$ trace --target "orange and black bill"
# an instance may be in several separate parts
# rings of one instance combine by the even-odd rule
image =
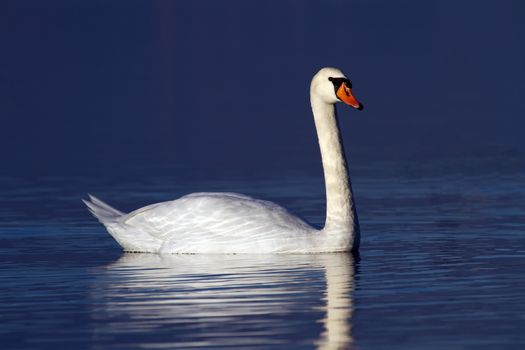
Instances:
[[[340,100],[349,105],[357,109],[361,110],[363,109],[363,105],[357,101],[357,100],[353,95],[351,89],[352,85],[348,79],[344,77],[336,78],[331,77],[327,79],[333,83],[336,95]]]
[[[345,103],[357,109],[362,109],[363,107],[357,100],[353,95],[351,89],[346,84],[346,82],[342,82],[340,86],[337,90],[336,94],[339,99]]]

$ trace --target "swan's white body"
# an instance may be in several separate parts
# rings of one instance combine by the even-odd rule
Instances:
[[[322,157],[326,188],[327,206],[327,214],[325,226],[320,230],[315,229],[277,204],[234,193],[194,193],[172,201],[154,204],[126,214],[115,209],[94,197],[90,196],[90,201],[84,201],[90,210],[99,220],[125,251],[160,253],[306,253],[337,252],[357,250],[359,245],[359,227],[343,149],[341,143],[335,110],[335,103],[339,101],[328,78],[344,78],[343,73],[335,68],[323,68],[313,78],[310,91],[311,101]]]

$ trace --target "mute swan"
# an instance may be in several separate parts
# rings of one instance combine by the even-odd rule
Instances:
[[[92,196],[84,202],[92,213],[104,226],[125,251],[136,252],[163,253],[309,253],[358,251],[360,239],[360,230],[348,172],[336,116],[335,104],[341,101],[357,109],[362,109],[362,105],[352,96],[350,80],[337,68],[323,68],[313,77],[310,88],[310,97],[321,153],[324,172],[326,195],[326,220],[324,228],[320,230],[315,229],[277,204],[234,193],[195,193],[184,196],[176,200],[150,205],[127,214],[121,212]]]

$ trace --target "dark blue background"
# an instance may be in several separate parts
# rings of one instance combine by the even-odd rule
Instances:
[[[355,95],[366,105],[363,113],[340,107],[340,117],[346,146],[352,159],[364,162],[379,159],[430,161],[434,159],[467,156],[521,158],[524,150],[525,110],[522,97],[525,85],[525,5],[520,1],[364,1],[64,1],[3,1],[0,5],[0,151],[2,173],[43,175],[97,171],[130,172],[129,165],[182,165],[208,172],[230,169],[235,173],[288,168],[299,169],[319,169],[319,157],[308,97],[309,81],[318,68],[329,65],[342,68],[353,81]]]

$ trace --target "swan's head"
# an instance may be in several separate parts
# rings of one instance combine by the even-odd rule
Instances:
[[[316,95],[327,103],[332,104],[339,102],[343,102],[359,110],[363,109],[363,105],[359,103],[353,95],[351,90],[352,85],[347,77],[339,69],[327,67],[321,69],[313,78],[311,84],[311,94]]]

